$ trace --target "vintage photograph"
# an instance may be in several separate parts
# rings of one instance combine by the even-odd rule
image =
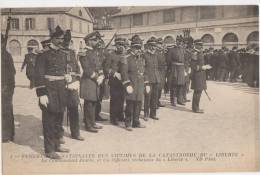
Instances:
[[[163,173],[186,172],[251,172],[260,171],[259,84],[259,5],[201,5],[151,6],[53,7],[1,8],[1,95],[2,171],[3,175],[65,173]]]

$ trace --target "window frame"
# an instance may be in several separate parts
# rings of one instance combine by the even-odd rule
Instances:
[[[132,17],[132,25],[135,26],[143,26],[144,23],[143,18],[143,14],[141,13],[137,14],[133,14]],[[140,20],[142,21],[136,21],[137,19]]]
[[[199,19],[202,20],[211,20],[216,19],[217,16],[216,11],[217,10],[216,6],[200,6],[199,9]],[[211,14],[208,16],[205,16],[205,12],[211,12],[210,13]],[[211,15],[212,15],[214,16],[209,16]],[[211,8],[213,9],[208,9]],[[208,13],[207,15],[210,14]],[[206,9],[203,9],[204,8]]]
[[[31,18],[26,18],[25,21],[25,29],[28,30],[34,30],[35,28],[35,18],[29,17]]]
[[[174,9],[167,9],[169,10],[164,10],[163,13],[163,23],[172,23],[176,22],[176,13]],[[168,17],[169,16],[171,17]]]
[[[19,18],[11,18],[10,29],[13,30],[19,30],[20,28],[20,22]]]

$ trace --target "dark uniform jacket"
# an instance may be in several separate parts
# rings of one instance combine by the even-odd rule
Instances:
[[[227,68],[228,66],[228,59],[227,54],[226,54],[222,51],[220,51],[218,55],[218,59],[219,65],[218,63],[219,68]]]
[[[163,50],[158,50],[157,53],[158,64],[158,68],[160,76],[160,84],[161,88],[165,88],[164,87],[166,81],[166,77],[167,65],[165,54]]]
[[[126,56],[124,54],[120,54],[115,51],[111,52],[110,53],[109,61],[107,61],[106,65],[110,64],[109,73],[109,85],[112,85],[114,87],[123,87],[122,85],[122,81],[117,79],[118,78],[114,77],[114,75],[117,71],[117,73],[121,73],[122,71],[122,64],[124,64],[124,58],[122,57]]]
[[[76,55],[75,51],[71,49],[64,49],[65,53],[66,51],[68,56],[67,59],[67,68],[66,72],[72,76],[72,83],[76,81],[80,81],[80,69]],[[69,90],[68,88],[67,93],[67,105],[70,106],[78,106],[79,102],[79,98],[78,91],[76,90]]]
[[[79,59],[83,70],[83,74],[81,78],[80,85],[80,97],[86,100],[95,102],[100,100],[100,87],[97,83],[97,79],[99,75],[104,75],[103,66],[103,61],[98,50],[90,48],[91,49],[87,49],[87,51],[81,55],[80,55]]]
[[[230,51],[229,56],[229,64],[231,69],[238,68],[240,65],[239,56],[238,52],[234,51]]]
[[[1,102],[2,109],[1,113],[2,125],[2,140],[7,139],[13,138],[14,134],[14,126],[13,105],[13,97],[15,85],[15,73],[16,73],[13,61],[13,59],[10,53],[9,53],[4,49],[2,49],[1,52],[1,90],[2,104]]]
[[[33,53],[28,53],[30,54],[26,54],[25,57],[24,61],[22,65],[22,68],[23,70],[26,65],[26,74],[28,78],[29,78],[33,77],[34,73],[34,68],[36,60],[37,55]]]
[[[157,56],[158,56],[156,52],[152,53],[151,51],[147,50],[143,55],[145,62],[145,74],[147,75],[149,83],[160,83],[160,74],[158,68],[158,60]]]
[[[185,77],[186,82],[190,80],[190,75],[189,71],[192,54],[192,51],[188,49],[185,49],[184,59],[184,63],[185,71],[187,75]]]
[[[55,49],[51,48],[51,49],[40,54],[38,54],[38,56],[36,60],[35,71],[35,83],[37,96],[41,96],[46,95],[48,96],[49,104],[47,105],[47,109],[51,112],[64,112],[66,105],[66,85],[64,77],[66,73],[67,65],[66,67],[68,54],[61,49]],[[58,78],[59,80],[55,79]]]
[[[12,91],[13,93],[13,89],[15,88],[15,76],[16,72],[11,54],[4,49],[1,52],[1,79],[2,93],[8,93],[8,91]]]
[[[142,101],[143,100],[144,90],[144,84],[145,84],[149,83],[147,75],[145,73],[145,61],[143,57],[143,55],[136,55],[132,52],[130,50],[129,54],[124,57],[124,63],[122,66],[122,70],[121,74],[123,83],[127,88],[128,85],[132,85],[133,89],[134,89],[132,94],[126,94],[126,100],[138,101]]]
[[[170,70],[169,77],[170,84],[174,85],[183,85],[185,84],[185,80],[184,69],[185,71],[184,62],[184,49],[178,46],[170,48],[169,47],[167,54],[166,53],[166,57],[168,64],[167,63],[169,72]]]
[[[207,88],[206,83],[206,74],[205,70],[202,70],[202,66],[205,64],[204,61],[204,57],[202,52],[194,49],[192,56],[191,63],[192,74],[191,77],[192,82],[191,83],[191,89],[196,90],[202,90]]]

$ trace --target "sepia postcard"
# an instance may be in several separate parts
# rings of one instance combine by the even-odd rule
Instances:
[[[1,7],[1,92],[2,174],[6,175],[102,173],[161,173],[194,172],[255,172],[260,170],[259,69],[259,4],[241,4],[217,5],[207,4],[161,5],[105,6],[91,6],[83,5],[40,7],[31,7],[25,7]]]

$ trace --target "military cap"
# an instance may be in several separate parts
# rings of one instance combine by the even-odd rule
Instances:
[[[88,34],[84,37],[84,40],[95,40],[100,39],[104,36],[102,35],[97,31],[93,31],[95,32],[92,32]]]
[[[122,44],[120,45],[125,45],[126,43],[126,39],[121,37],[116,37],[118,38],[115,38],[114,42],[115,44],[113,45]]]
[[[59,37],[63,35],[64,35],[64,31],[61,29],[59,25],[55,28],[55,31],[51,34],[51,38],[55,37]]]
[[[148,39],[146,43],[149,45],[156,45],[157,41],[157,40],[153,35],[152,37]]]
[[[163,39],[161,38],[157,38],[156,42],[158,43],[156,44],[163,44]]]
[[[165,42],[166,46],[171,46],[175,44],[175,40],[174,39],[172,36],[166,36],[164,39],[164,44]]]
[[[43,47],[44,47],[51,44],[51,41],[52,40],[49,39],[41,41],[42,48]]]
[[[194,40],[194,44],[199,45],[203,45],[203,43],[201,39],[196,39],[198,40]]]
[[[130,40],[131,42],[131,46],[142,46],[143,40],[141,39],[139,35],[134,35]]]

